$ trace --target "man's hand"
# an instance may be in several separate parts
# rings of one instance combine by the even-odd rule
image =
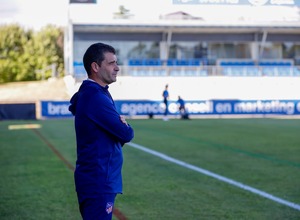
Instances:
[[[128,126],[128,124],[125,119],[125,116],[122,116],[121,114],[120,119],[121,121]]]

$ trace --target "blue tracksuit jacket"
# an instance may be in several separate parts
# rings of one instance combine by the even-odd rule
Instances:
[[[91,80],[84,80],[78,91],[71,99],[69,109],[75,117],[75,125],[77,148],[77,155],[76,168],[74,173],[76,190],[80,201],[87,197],[93,197],[100,193],[122,193],[122,177],[121,172],[123,160],[122,147],[126,142],[130,142],[134,136],[134,132],[130,125],[127,125],[121,122],[120,116],[116,110],[113,100],[108,91],[108,86],[104,87]]]

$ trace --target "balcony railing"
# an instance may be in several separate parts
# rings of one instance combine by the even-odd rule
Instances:
[[[127,65],[121,65],[119,75],[124,76],[182,76],[186,77],[191,76],[200,76],[198,77],[215,76],[255,76],[259,77],[264,76],[300,76],[300,66],[295,66],[291,60],[264,60],[257,63],[253,61],[239,60],[219,60],[216,66],[209,65],[203,60],[196,59],[182,60],[171,59],[164,61],[157,59],[151,59],[147,60],[130,60]],[[74,74],[75,78],[86,78],[86,74],[82,63],[74,63]]]

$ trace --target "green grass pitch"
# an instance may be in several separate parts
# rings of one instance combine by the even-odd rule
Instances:
[[[128,120],[135,131],[134,143],[192,165],[252,187],[299,206],[300,202],[300,120],[257,118],[249,119],[196,119],[188,120],[172,119],[166,122],[158,119],[134,119]],[[123,177],[124,193],[116,198],[116,208],[129,220],[195,220],[245,219],[265,220],[300,219],[300,210],[287,206],[227,183],[163,159],[125,144],[123,149],[124,157]],[[62,119],[58,120],[24,121],[0,121],[0,220],[42,220],[81,220],[78,209],[73,178],[73,169],[76,158],[75,133],[72,119]],[[11,125],[23,125],[26,124],[39,124],[41,128],[29,128],[9,129]]]

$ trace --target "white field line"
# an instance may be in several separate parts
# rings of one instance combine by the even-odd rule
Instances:
[[[161,158],[165,160],[179,165],[184,167],[195,171],[201,173],[219,180],[230,184],[237,187],[253,193],[271,200],[280,204],[282,204],[297,210],[300,211],[300,205],[277,197],[265,192],[252,187],[236,181],[228,178],[209,171],[201,168],[176,159],[168,156],[159,152],[152,150],[140,145],[131,142],[126,144],[130,146],[143,151]]]

